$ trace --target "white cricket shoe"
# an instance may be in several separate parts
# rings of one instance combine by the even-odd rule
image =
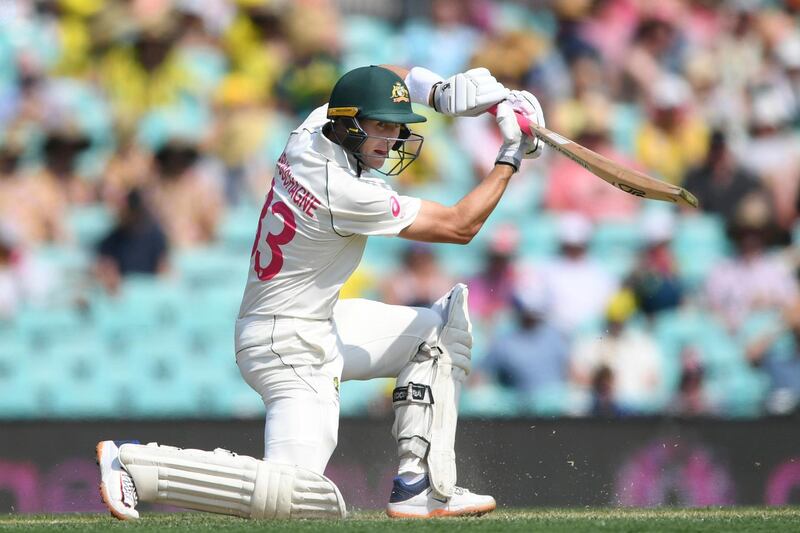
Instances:
[[[496,508],[496,502],[492,496],[475,494],[464,488],[456,487],[453,496],[448,499],[440,499],[433,493],[427,476],[421,480],[411,484],[406,484],[400,477],[395,477],[393,488],[386,512],[389,517],[396,518],[423,518],[444,517],[479,516],[492,511]]]
[[[131,520],[138,519],[139,515],[135,508],[138,502],[138,497],[133,480],[129,474],[124,469],[119,460],[119,449],[122,444],[130,442],[138,444],[138,441],[114,441],[108,440],[99,442],[96,447],[97,464],[100,468],[101,482],[99,487],[102,500],[113,516],[120,520]]]

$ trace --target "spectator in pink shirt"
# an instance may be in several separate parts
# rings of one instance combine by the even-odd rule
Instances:
[[[503,225],[496,230],[492,236],[487,248],[483,269],[470,282],[469,305],[471,314],[490,325],[498,314],[508,309],[514,287],[514,283],[516,278],[514,261],[519,241],[519,234],[515,227],[508,225]]]
[[[601,180],[573,161],[563,156],[554,159],[550,169],[544,199],[546,209],[562,213],[577,212],[594,222],[609,220],[628,220],[634,218],[639,209],[641,201],[634,196],[623,193]],[[556,115],[565,123],[583,123],[575,126],[577,134],[574,140],[584,146],[631,168],[636,168],[636,164],[613,148],[609,135],[610,104],[606,97],[598,93],[584,96],[580,106],[582,110],[573,109],[572,112],[564,106],[558,110],[564,112]],[[580,104],[576,103],[573,108]]]

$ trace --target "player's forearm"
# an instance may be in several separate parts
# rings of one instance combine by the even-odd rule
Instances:
[[[484,180],[453,207],[462,230],[473,237],[478,232],[498,203],[506,189],[509,181],[514,172],[514,168],[506,164],[496,164]]]

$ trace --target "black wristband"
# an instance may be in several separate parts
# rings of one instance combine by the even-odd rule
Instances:
[[[432,108],[437,112],[441,112],[438,108],[437,110],[436,101],[437,100],[436,93],[437,89],[441,88],[443,82],[440,81],[435,83],[431,89],[430,94],[430,103]]]
[[[519,171],[519,167],[518,167],[512,163],[507,161],[497,160],[496,162],[495,160],[495,165],[501,164],[504,165],[510,166],[514,169],[514,173]]]

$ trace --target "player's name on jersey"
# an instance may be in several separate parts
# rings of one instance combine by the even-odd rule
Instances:
[[[321,203],[319,199],[304,187],[297,182],[293,175],[286,155],[283,152],[278,161],[277,166],[280,177],[288,196],[291,200],[299,209],[312,218],[316,218],[313,213]]]

